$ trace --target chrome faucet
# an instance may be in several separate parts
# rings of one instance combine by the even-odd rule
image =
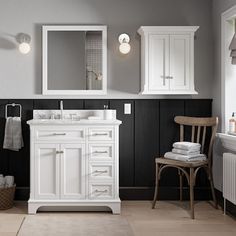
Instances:
[[[62,121],[64,117],[63,116],[63,101],[61,99],[60,103],[60,107],[61,115],[60,119],[61,118]]]

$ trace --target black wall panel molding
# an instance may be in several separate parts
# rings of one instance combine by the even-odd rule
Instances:
[[[4,174],[5,176],[8,172],[8,164],[7,151],[3,149],[3,144],[5,128],[5,106],[8,102],[8,100],[0,100],[0,173]]]
[[[33,108],[37,110],[41,109],[45,109],[49,110],[54,109],[59,109],[60,107],[60,99],[38,99],[33,101]]]
[[[30,177],[29,172],[30,158],[29,127],[26,123],[27,120],[32,119],[33,113],[33,109],[59,109],[60,105],[60,100],[64,101],[64,109],[103,109],[104,105],[108,105],[110,109],[117,109],[117,118],[123,122],[120,128],[120,195],[121,199],[135,199],[139,200],[146,199],[152,199],[155,179],[155,164],[154,159],[159,156],[170,150],[173,142],[178,140],[179,136],[179,128],[174,122],[173,118],[177,115],[200,116],[211,116],[212,100],[210,99],[0,99],[0,174],[9,175],[14,175],[17,185],[16,200],[27,200],[29,197],[29,185]],[[24,148],[17,152],[2,149],[5,126],[5,105],[12,102],[19,103],[23,106],[22,115],[22,124],[24,143]],[[172,170],[168,170],[163,176],[161,180],[160,198],[172,200],[179,198],[179,185],[176,171]],[[210,199],[208,183],[205,173],[201,173],[197,182],[196,199]],[[130,103],[132,108],[132,113],[128,115],[124,113],[124,103]],[[9,109],[9,115],[17,115],[17,109]],[[185,182],[184,198],[188,199],[188,189]]]
[[[84,100],[74,99],[64,99],[62,100],[63,102],[64,109],[76,110],[79,109],[84,109]]]
[[[134,101],[132,100],[111,100],[110,103],[110,109],[116,109],[117,113],[117,119],[121,120],[123,122],[120,126],[119,140],[120,148],[119,153],[120,159],[119,163],[120,167],[120,186],[134,186],[134,165],[135,161],[134,152]],[[126,103],[130,103],[131,105],[131,114],[124,114],[124,104]]]
[[[159,100],[135,100],[135,115],[134,119],[135,123],[135,129],[134,133],[135,141],[135,171],[134,175],[135,179],[135,186],[153,186],[155,178],[155,157],[157,157],[159,153]]]
[[[119,192],[120,190],[120,196],[121,200],[151,200],[153,199],[154,191],[154,187],[134,187],[124,188],[120,187]],[[179,187],[175,186],[160,186],[160,189],[158,199],[161,200],[179,200]],[[210,188],[206,187],[195,187],[195,200],[202,200],[211,199],[211,193]],[[183,200],[189,200],[189,190],[186,186],[183,189]],[[151,208],[151,204],[150,202],[150,206]]]
[[[84,109],[104,109],[104,105],[108,105],[109,108],[110,102],[109,104],[109,100],[103,99],[91,99],[89,100],[85,100],[84,103]]]

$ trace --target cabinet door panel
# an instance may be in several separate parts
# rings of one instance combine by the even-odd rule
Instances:
[[[170,38],[170,89],[173,90],[189,90],[190,88],[190,83],[189,85],[190,77],[190,36],[188,35],[171,35]]]
[[[169,82],[170,81],[165,78],[169,73],[169,36],[167,35],[149,35],[149,56],[148,60],[149,64],[149,83],[148,81],[150,91],[155,90],[168,90],[169,88]]]
[[[84,149],[85,151],[84,145],[78,144],[62,144],[61,147],[61,151],[63,152],[61,155],[61,198],[63,199],[68,198],[72,199],[77,198],[83,198],[85,194],[85,174]]]
[[[58,199],[59,197],[59,157],[56,153],[56,151],[60,149],[58,144],[38,144],[36,145],[35,146],[35,158],[36,156],[35,170],[36,174],[35,178],[36,194],[36,198],[41,199]]]

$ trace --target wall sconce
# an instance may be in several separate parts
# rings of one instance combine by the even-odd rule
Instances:
[[[123,34],[120,35],[118,39],[120,43],[119,50],[122,54],[128,54],[130,51],[131,47],[129,43],[130,42],[130,38],[128,34],[123,33]]]
[[[19,44],[19,50],[22,54],[26,54],[30,52],[31,48],[30,45],[31,37],[27,34],[21,33],[17,35],[17,40]]]

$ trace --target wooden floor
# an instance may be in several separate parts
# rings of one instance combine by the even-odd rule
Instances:
[[[195,235],[200,236],[236,236],[236,220],[228,215],[226,216],[222,215],[222,210],[216,210],[207,202],[197,202],[195,206],[195,220],[190,220],[188,209],[188,202],[170,202],[162,201],[157,203],[156,209],[152,210],[151,207],[151,203],[147,201],[122,201],[122,215],[128,222],[133,231],[134,235],[143,236],[185,236],[191,236]],[[0,211],[0,236],[11,236],[16,235],[25,217],[27,208],[26,204],[21,203],[17,203],[15,207],[6,211]],[[69,213],[60,213],[64,215]],[[42,214],[48,214],[47,212]]]

